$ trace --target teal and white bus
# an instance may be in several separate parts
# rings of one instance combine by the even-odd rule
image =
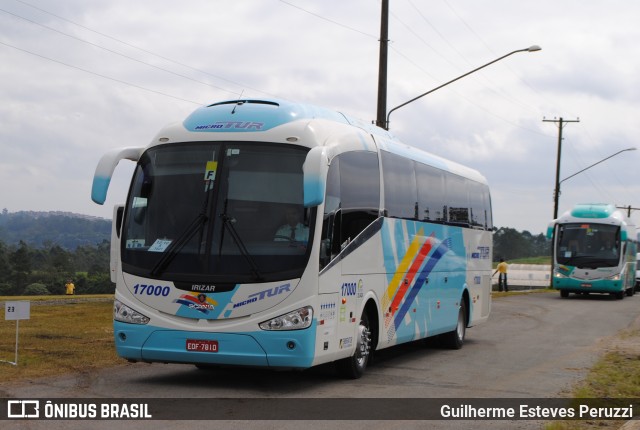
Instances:
[[[553,288],[559,290],[562,297],[566,298],[571,293],[579,294],[600,293],[610,294],[621,300],[625,295],[632,296],[634,292],[637,244],[635,227],[625,213],[610,204],[579,204],[549,224],[547,234],[548,238],[553,239]]]
[[[199,367],[230,365],[301,369],[335,361],[343,374],[354,379],[362,375],[373,351],[406,342],[439,335],[453,348],[461,348],[467,328],[487,320],[491,306],[492,217],[489,189],[485,178],[474,170],[398,142],[387,131],[326,109],[278,100],[236,100],[200,107],[183,121],[162,129],[148,146],[117,149],[104,155],[96,168],[91,198],[100,205],[105,201],[110,179],[120,159],[137,162],[126,203],[115,207],[112,237],[111,274],[115,283],[114,332],[117,354],[131,361],[190,363]]]

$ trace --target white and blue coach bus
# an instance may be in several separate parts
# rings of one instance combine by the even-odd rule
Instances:
[[[452,348],[461,348],[467,328],[488,319],[491,306],[492,217],[489,190],[485,178],[476,171],[400,143],[386,131],[322,108],[273,100],[236,100],[200,107],[182,122],[166,127],[145,147],[117,149],[104,155],[96,168],[91,199],[104,204],[112,172],[121,159],[137,162],[126,203],[114,209],[111,260],[112,281],[116,283],[114,310],[114,332],[117,354],[131,361],[191,363],[201,368],[216,364],[301,369],[334,361],[342,374],[353,379],[362,376],[372,351],[440,334]]]
[[[548,238],[553,240],[553,274],[552,287],[560,291],[561,297],[566,298],[572,293],[579,294],[600,293],[609,294],[623,300],[625,295],[632,296],[635,292],[635,281],[637,242],[635,227],[626,214],[611,204],[578,204],[550,223],[547,232]]]

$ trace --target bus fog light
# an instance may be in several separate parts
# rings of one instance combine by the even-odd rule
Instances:
[[[135,324],[147,324],[151,319],[142,314],[125,305],[117,300],[114,300],[114,320],[126,323]]]
[[[311,324],[313,317],[313,308],[309,306],[307,307],[301,308],[291,312],[272,319],[259,324],[259,327],[263,330],[267,330],[271,331],[276,330],[296,330],[308,328]]]

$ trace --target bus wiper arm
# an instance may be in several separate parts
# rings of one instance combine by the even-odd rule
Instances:
[[[178,253],[189,241],[207,220],[208,218],[202,211],[177,238],[170,244],[153,268],[150,273],[152,276],[156,276],[162,273],[167,266],[175,257]]]
[[[254,276],[257,281],[263,280],[263,277],[259,270],[257,265],[244,244],[233,225],[234,220],[226,214],[226,212],[220,215],[220,216],[226,229],[227,229],[233,240],[236,244],[241,253],[248,263]],[[226,203],[224,208],[226,209]]]

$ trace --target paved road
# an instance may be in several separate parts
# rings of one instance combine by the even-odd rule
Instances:
[[[632,325],[640,315],[640,295],[617,300],[604,296],[573,296],[562,300],[556,292],[504,297],[494,300],[491,317],[488,323],[467,330],[467,341],[461,350],[453,351],[418,342],[379,352],[364,377],[355,381],[339,380],[331,366],[323,366],[303,372],[275,372],[252,369],[217,369],[204,372],[187,365],[143,364],[129,364],[95,373],[35,381],[17,386],[0,385],[0,397],[21,398],[102,397],[179,398],[195,398],[203,408],[215,408],[215,398],[428,398],[541,398],[566,396],[573,384],[582,378],[619,331]],[[463,421],[394,421],[348,421],[339,423],[340,427],[348,429],[469,428],[470,423]],[[300,421],[215,421],[226,428],[298,429]],[[14,428],[84,428],[112,428],[114,422],[74,422],[50,422],[11,423]],[[541,423],[530,421],[473,422],[473,428],[540,428]],[[197,420],[186,423],[161,421],[163,428],[199,428]],[[155,428],[153,423],[130,422],[120,423],[127,428]],[[320,421],[304,423],[306,429],[323,428],[334,424]],[[362,407],[379,407],[378,403],[366,404]]]

